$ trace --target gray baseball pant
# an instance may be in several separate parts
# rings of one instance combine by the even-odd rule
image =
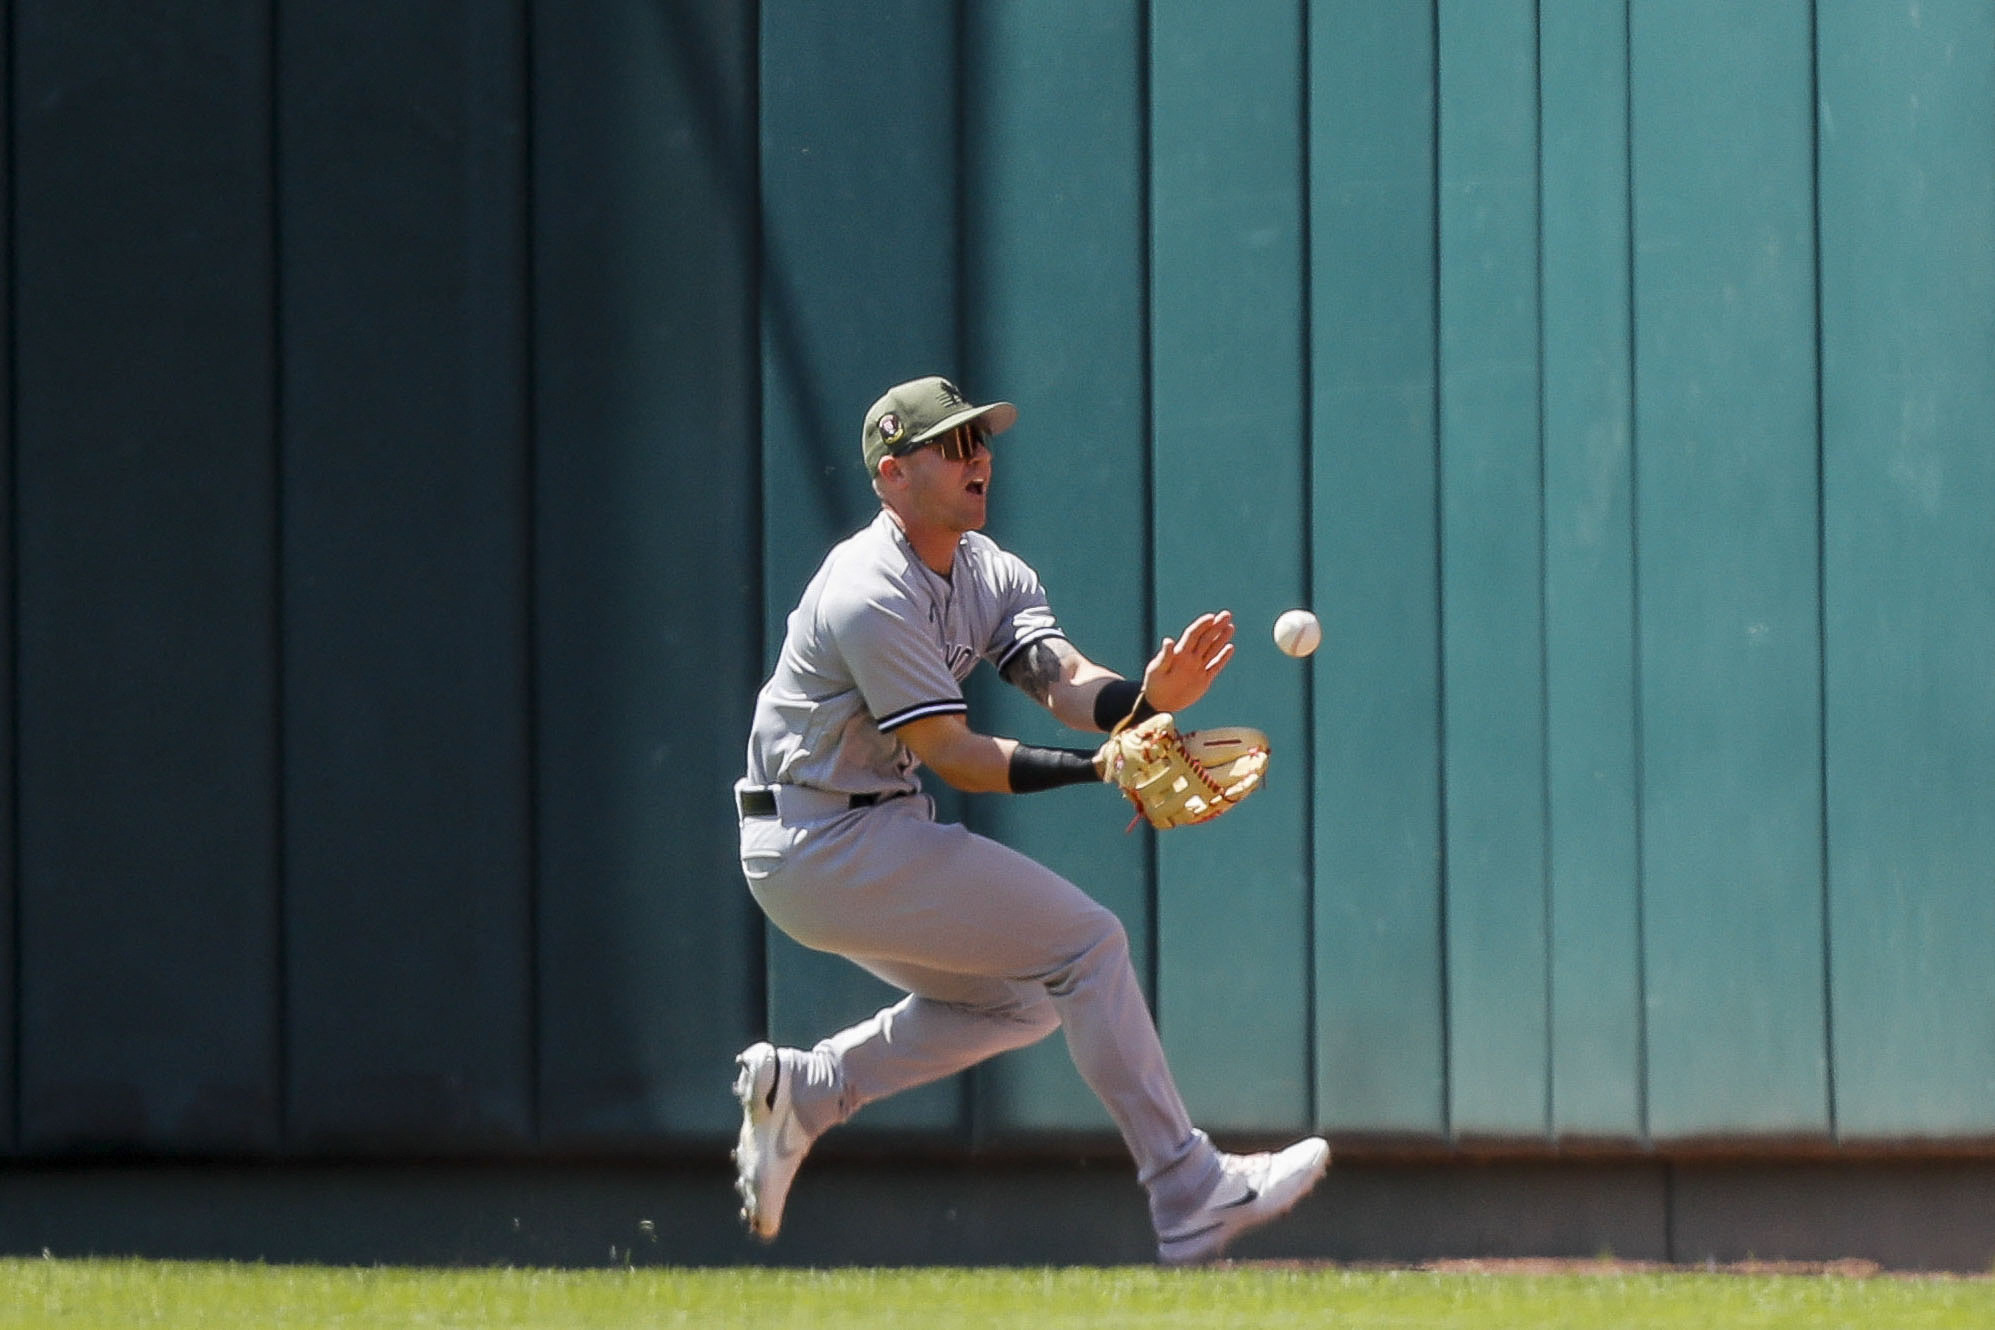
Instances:
[[[1066,879],[1018,852],[955,824],[937,823],[926,796],[907,796],[856,811],[823,804],[821,817],[800,797],[778,817],[745,818],[741,825],[742,867],[754,897],[773,924],[804,946],[841,955],[909,994],[906,999],[823,1041],[811,1054],[812,1067],[792,1084],[800,1124],[813,1136],[850,1117],[863,1104],[944,1077],[1064,1027],[1071,1058],[1128,1143],[1159,1230],[1180,1221],[1207,1196],[1219,1177],[1219,1155],[1204,1134],[1194,1128],[1173,1080],[1132,964],[1125,932],[1116,916]]]

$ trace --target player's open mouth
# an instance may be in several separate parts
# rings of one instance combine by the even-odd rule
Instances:
[[[966,487],[969,493],[981,497],[985,495],[987,487],[987,480],[971,480]]]

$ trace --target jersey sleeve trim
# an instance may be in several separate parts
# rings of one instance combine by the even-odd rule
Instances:
[[[925,702],[894,712],[877,719],[876,726],[884,734],[912,721],[933,715],[950,714],[968,714],[967,702],[961,698]]]
[[[1065,634],[1055,627],[1046,627],[1029,632],[1021,637],[996,663],[996,667],[1001,674],[1017,655],[1032,644],[1051,638],[1065,639]]]

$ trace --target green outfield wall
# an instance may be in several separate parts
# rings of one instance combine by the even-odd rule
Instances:
[[[1995,0],[887,0],[130,3],[15,0],[5,7],[5,505],[0,630],[0,1155],[35,1170],[85,1159],[506,1162],[715,1156],[732,1134],[731,1054],[757,1036],[808,1042],[889,1000],[873,979],[765,930],[734,868],[731,799],[754,693],[817,557],[872,510],[856,439],[863,408],[891,382],[938,372],[1023,411],[997,452],[991,533],[1038,568],[1076,645],[1125,673],[1202,609],[1240,616],[1239,657],[1192,720],[1258,725],[1274,738],[1269,788],[1221,824],[1157,838],[1105,791],[942,800],[946,811],[1064,871],[1123,917],[1193,1116],[1227,1140],[1321,1130],[1358,1157],[1766,1155],[1995,1150]],[[855,1151],[1100,1153],[1109,1125],[1055,1040],[864,1113],[839,1135]],[[995,678],[975,680],[972,724],[1044,743],[1063,732]],[[1300,604],[1323,617],[1325,646],[1302,663],[1272,649],[1273,617]]]

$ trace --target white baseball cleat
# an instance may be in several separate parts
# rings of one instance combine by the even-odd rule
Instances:
[[[1287,1213],[1324,1175],[1330,1159],[1330,1148],[1325,1140],[1311,1136],[1278,1152],[1221,1156],[1222,1177],[1205,1203],[1170,1231],[1159,1235],[1158,1259],[1166,1264],[1179,1265],[1215,1259],[1238,1234]]]
[[[743,1202],[741,1217],[750,1233],[765,1242],[774,1241],[781,1224],[787,1193],[811,1143],[794,1113],[790,1081],[776,1047],[760,1041],[738,1055],[734,1092],[744,1111],[738,1141],[732,1155],[737,1168],[736,1188]]]

